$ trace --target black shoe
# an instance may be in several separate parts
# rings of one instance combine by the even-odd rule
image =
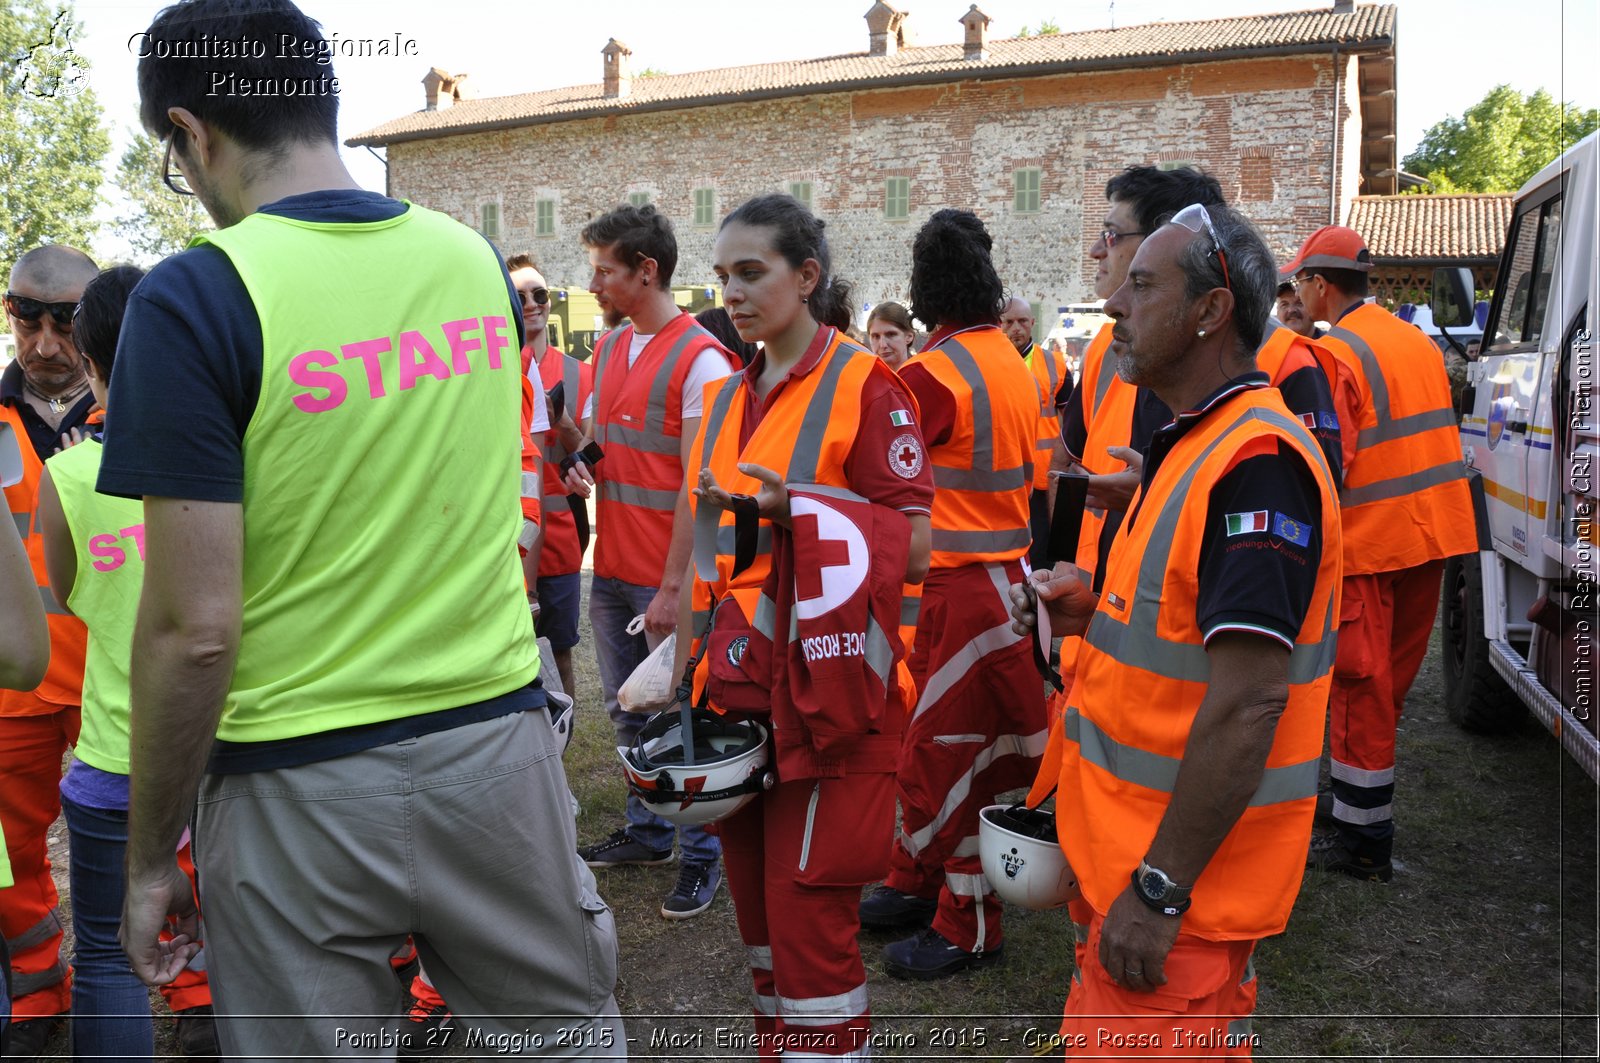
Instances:
[[[886,885],[877,885],[860,901],[859,918],[861,927],[878,930],[911,927],[928,927],[937,911],[937,900],[923,898],[903,892]]]
[[[675,857],[672,849],[658,850],[648,848],[631,837],[624,828],[613,832],[605,841],[589,846],[579,847],[578,854],[591,869],[622,865],[657,866],[671,863]]]
[[[692,918],[704,912],[710,907],[722,879],[721,869],[716,862],[707,863],[685,860],[680,865],[677,883],[662,905],[661,913],[664,918],[671,920],[680,920]]]
[[[1307,869],[1342,873],[1363,881],[1390,882],[1393,874],[1392,863],[1387,859],[1379,860],[1369,855],[1360,854],[1347,847],[1336,831],[1313,833],[1307,859]]]
[[[67,1018],[66,1012],[56,1015],[12,1022],[6,1030],[7,1048],[5,1060],[32,1060],[42,1055],[50,1039]]]
[[[1317,830],[1331,830],[1335,828],[1335,821],[1333,815],[1334,798],[1331,790],[1320,790],[1316,796],[1313,828]]]
[[[400,1060],[427,1058],[442,1053],[450,1044],[454,1031],[452,1013],[443,1002],[431,1007],[413,1000],[401,1023],[397,1041],[397,1053]]]
[[[914,980],[933,980],[953,975],[963,970],[998,962],[1003,956],[1003,946],[980,952],[969,952],[959,948],[934,929],[930,928],[910,938],[886,946],[883,955],[887,972],[895,977]]]
[[[174,1012],[176,1034],[180,1053],[186,1059],[216,1062],[221,1055],[212,1005],[203,1005]]]

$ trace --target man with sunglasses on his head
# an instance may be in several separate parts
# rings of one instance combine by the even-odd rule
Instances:
[[[62,245],[46,245],[25,253],[13,267],[4,300],[9,326],[16,342],[16,359],[0,377],[0,421],[10,426],[21,448],[23,480],[5,490],[7,505],[25,544],[48,620],[52,653],[44,681],[31,691],[0,691],[0,815],[16,885],[0,892],[0,931],[9,947],[15,1023],[10,1032],[12,1057],[26,1059],[37,1055],[70,1004],[70,970],[59,954],[62,937],[45,833],[60,813],[59,786],[63,753],[77,739],[86,638],[84,624],[57,604],[50,592],[36,520],[37,489],[44,461],[59,449],[61,436],[82,428],[95,408],[83,361],[72,340],[73,316],[85,285],[98,273],[95,263],[81,251]]]

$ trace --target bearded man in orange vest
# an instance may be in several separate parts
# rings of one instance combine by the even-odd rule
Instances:
[[[675,629],[692,547],[692,523],[683,477],[702,414],[705,386],[732,373],[727,351],[673,300],[670,285],[678,250],[670,221],[653,207],[625,205],[589,223],[581,233],[594,271],[589,286],[606,315],[617,314],[632,322],[605,335],[595,350],[593,435],[570,461],[566,486],[582,496],[598,484],[594,570],[589,609],[606,706],[620,746],[630,746],[647,717],[621,711],[616,692],[655,646]],[[682,862],[677,883],[660,910],[668,920],[694,917],[708,908],[721,879],[719,841],[699,827],[679,827],[653,814],[631,793],[626,802],[626,826],[579,852],[591,867],[670,864],[676,836]],[[642,614],[643,630],[629,627]]]
[[[47,830],[60,813],[59,786],[63,753],[77,739],[86,639],[84,624],[61,607],[50,593],[36,515],[38,485],[44,461],[59,449],[61,436],[83,426],[96,406],[81,358],[72,340],[72,318],[84,286],[98,271],[93,261],[80,251],[63,245],[47,245],[25,253],[13,267],[4,300],[9,327],[16,340],[16,359],[0,377],[0,424],[8,425],[21,451],[22,479],[5,490],[7,504],[33,567],[35,591],[47,611],[52,656],[44,679],[34,690],[0,692],[0,823],[4,826],[15,885],[0,893],[0,928],[10,953],[14,1022],[11,1053],[22,1059],[37,1056],[61,1015],[70,1008],[70,970],[60,953],[62,930],[47,852]]]
[[[1122,378],[1151,390],[1179,414],[1154,434],[1132,504],[1116,535],[1098,596],[1064,563],[1010,592],[1019,632],[1037,624],[1035,598],[1047,605],[1052,631],[1083,635],[1082,649],[1063,719],[1064,748],[1056,797],[1058,837],[1092,910],[1082,960],[1072,979],[1062,1030],[1069,1051],[1169,1058],[1249,1057],[1256,982],[1250,959],[1257,940],[1283,931],[1303,877],[1302,853],[1311,833],[1321,741],[1333,660],[1341,554],[1335,479],[1317,442],[1254,365],[1274,287],[1274,261],[1258,234],[1234,210],[1195,204],[1146,237],[1106,310],[1114,320],[1112,355]]]
[[[1359,412],[1347,430],[1356,440],[1341,492],[1345,550],[1343,602],[1330,715],[1332,797],[1328,829],[1313,840],[1307,866],[1385,882],[1392,877],[1395,735],[1404,700],[1424,658],[1439,601],[1444,558],[1476,550],[1475,523],[1447,374],[1438,350],[1419,329],[1366,300],[1372,258],[1360,235],[1345,226],[1325,226],[1311,235],[1281,275],[1291,278],[1309,317],[1331,325],[1320,339],[1356,375]]]

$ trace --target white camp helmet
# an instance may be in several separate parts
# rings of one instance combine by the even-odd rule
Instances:
[[[1080,895],[1079,884],[1058,843],[1054,812],[996,803],[980,811],[979,846],[983,872],[994,891],[1003,901],[1031,910],[1043,910],[1061,907]]]
[[[574,709],[573,699],[565,693],[546,689],[547,708],[553,729],[560,745],[561,755],[565,754],[573,739]]]
[[[692,763],[686,763],[682,710],[674,708],[656,714],[646,721],[631,747],[619,750],[629,788],[651,812],[678,825],[697,826],[712,823],[736,812],[776,780],[768,769],[768,730],[758,721],[729,718],[701,709],[690,710],[689,735],[693,751]]]

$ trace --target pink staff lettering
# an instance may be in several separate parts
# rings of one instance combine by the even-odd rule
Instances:
[[[144,561],[144,524],[140,523],[122,529],[116,534],[105,533],[91,537],[88,542],[88,553],[95,559],[91,563],[94,569],[101,572],[111,572],[122,566],[127,560],[126,550],[118,545],[124,538],[131,541],[140,561]]]
[[[360,362],[369,399],[388,397],[384,371],[392,369],[399,391],[411,390],[423,376],[444,380],[472,372],[472,353],[482,351],[487,370],[500,370],[505,362],[503,352],[513,344],[508,335],[508,318],[499,315],[442,322],[437,329],[450,353],[450,363],[441,358],[438,346],[419,330],[401,332],[397,343],[391,337],[378,337],[340,345],[338,355],[329,350],[314,349],[301,352],[290,360],[287,372],[292,383],[303,390],[291,397],[295,407],[305,413],[320,413],[338,408],[349,398],[353,384],[342,370],[341,362]],[[384,356],[393,353],[393,366]]]

